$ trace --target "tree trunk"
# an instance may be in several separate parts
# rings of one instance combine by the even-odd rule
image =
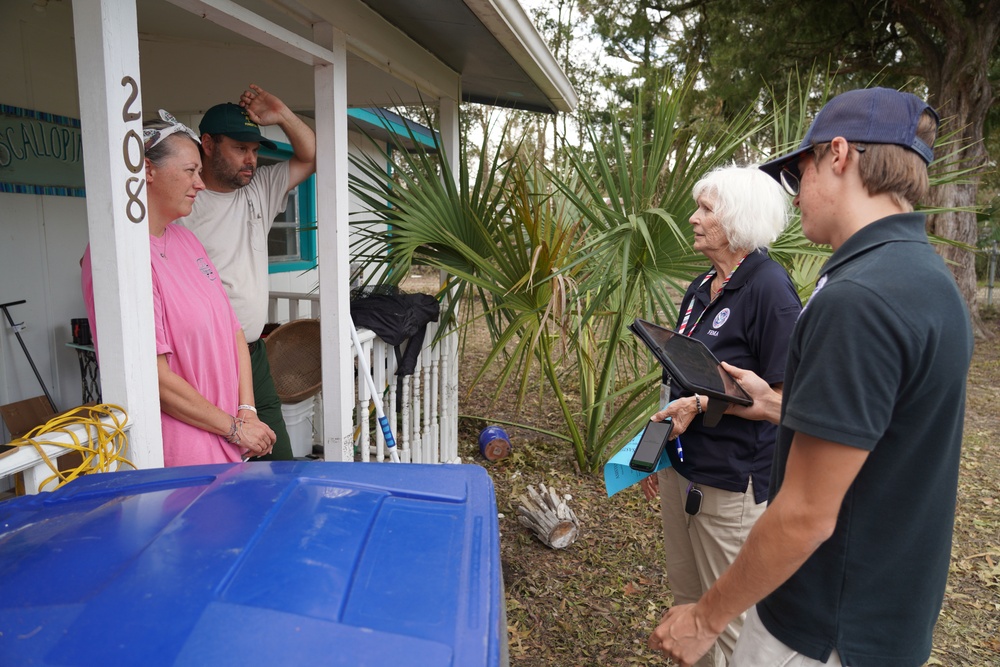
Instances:
[[[531,529],[542,542],[551,548],[560,549],[570,545],[576,540],[579,530],[579,521],[575,514],[567,505],[568,496],[561,496],[552,489],[540,483],[538,492],[533,486],[527,486],[527,495],[523,494],[518,497],[519,504],[517,508],[518,520],[521,524]]]
[[[932,95],[932,101],[945,121],[944,132],[957,131],[960,145],[965,147],[958,168],[977,170],[964,182],[955,182],[935,187],[931,193],[929,204],[934,207],[963,208],[968,210],[942,213],[931,216],[928,225],[928,232],[974,247],[978,240],[978,227],[976,215],[972,210],[976,205],[981,170],[987,161],[983,141],[983,129],[986,115],[993,98],[992,91],[986,76],[986,54],[982,54],[981,68],[975,63],[953,63],[957,71],[951,76],[946,72],[942,78],[940,87]],[[969,309],[974,331],[978,337],[990,335],[979,316],[978,291],[975,268],[975,251],[950,245],[939,245],[938,250],[948,263]]]
[[[930,94],[930,101],[942,118],[942,132],[954,134],[952,146],[964,147],[959,163],[945,168],[974,170],[964,182],[937,186],[930,193],[928,204],[932,207],[952,208],[967,207],[968,211],[952,211],[929,216],[928,232],[975,248],[978,238],[978,227],[975,213],[970,211],[976,204],[981,171],[987,161],[983,138],[986,116],[995,98],[989,79],[990,60],[1000,34],[995,16],[1000,7],[998,0],[989,0],[981,6],[981,12],[963,13],[961,7],[897,0],[900,21],[918,45],[923,56],[923,72]],[[973,330],[977,337],[994,335],[984,325],[979,314],[974,251],[943,244],[937,250],[949,264],[961,292],[969,308]],[[951,151],[939,142],[936,157]]]
[[[981,337],[994,335],[985,326],[979,314],[978,288],[975,267],[975,251],[949,245],[938,245],[937,250],[948,263],[970,312],[971,321],[975,335]],[[975,213],[952,211],[929,216],[927,232],[972,246],[977,244],[978,228]],[[978,176],[975,183],[951,184],[936,187],[930,198],[931,206],[954,207],[975,207],[978,184]]]

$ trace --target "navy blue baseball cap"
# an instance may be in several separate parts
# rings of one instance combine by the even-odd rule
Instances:
[[[224,103],[213,106],[206,112],[199,125],[199,129],[202,134],[221,134],[238,141],[251,142],[257,142],[273,151],[277,145],[260,134],[259,125],[252,121],[243,107],[233,103]]]
[[[783,167],[816,145],[830,141],[839,136],[850,142],[899,145],[914,151],[928,164],[933,160],[933,148],[916,136],[920,118],[924,111],[929,111],[937,122],[941,119],[932,107],[915,95],[886,88],[870,88],[849,91],[834,97],[823,107],[808,130],[798,149],[760,165],[760,169],[778,181]]]

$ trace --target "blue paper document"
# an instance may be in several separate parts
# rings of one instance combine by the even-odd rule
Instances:
[[[641,437],[642,433],[640,432],[614,455],[604,466],[604,477],[608,498],[621,490],[639,482],[649,474],[631,469],[629,463]],[[671,465],[668,453],[664,450],[654,471],[658,471]]]

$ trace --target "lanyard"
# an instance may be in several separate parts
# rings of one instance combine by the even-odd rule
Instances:
[[[716,271],[713,267],[706,275],[695,291],[692,295],[688,308],[687,308],[680,326],[678,329],[678,333],[691,336],[696,328],[705,312],[708,310],[708,305],[704,308],[688,331],[687,328],[694,306],[696,293],[702,286],[716,275]],[[714,295],[711,296],[710,302],[720,295],[736,271],[749,254],[743,256],[730,272]]]

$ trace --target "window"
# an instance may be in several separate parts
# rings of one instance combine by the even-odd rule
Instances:
[[[298,193],[297,188],[289,193],[286,209],[277,216],[274,221],[268,237],[269,262],[296,261],[300,259],[299,251],[298,231],[299,221]]]
[[[289,193],[286,209],[275,218],[268,237],[269,273],[275,273],[306,270],[316,267],[315,216],[315,175],[313,175]],[[276,151],[261,147],[257,165],[262,166],[288,160],[292,155],[291,145],[278,142]]]

